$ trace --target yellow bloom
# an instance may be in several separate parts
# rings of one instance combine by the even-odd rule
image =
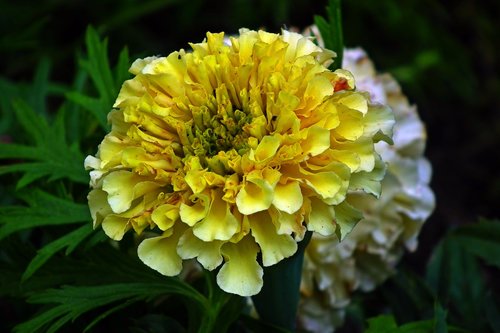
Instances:
[[[343,323],[344,309],[350,301],[351,293],[356,290],[370,291],[384,281],[394,270],[405,249],[416,250],[418,235],[422,225],[434,209],[434,196],[429,186],[431,171],[430,163],[423,157],[426,139],[426,133],[415,107],[409,104],[396,81],[388,74],[377,75],[374,66],[362,49],[349,49],[344,52],[344,68],[352,72],[357,79],[356,86],[358,90],[369,92],[373,102],[387,104],[393,109],[396,120],[394,128],[394,145],[390,146],[382,142],[376,144],[376,150],[388,164],[386,176],[382,182],[382,193],[378,201],[364,193],[350,193],[348,201],[363,211],[364,217],[341,243],[335,237],[314,235],[306,251],[302,280],[302,294],[299,315],[303,327],[312,332],[331,332]]]
[[[354,91],[354,78],[346,70],[328,71],[334,53],[316,46],[308,37],[286,31],[279,34],[241,29],[239,36],[225,41],[223,33],[208,33],[205,42],[191,45],[193,52],[177,51],[165,57],[151,57],[135,61],[129,70],[136,77],[125,82],[109,116],[112,128],[99,147],[96,157],[88,156],[86,167],[92,170],[89,204],[95,226],[101,225],[108,236],[119,241],[130,228],[140,235],[145,229],[156,231],[157,236],[143,240],[138,249],[139,258],[147,265],[165,275],[172,276],[180,273],[183,260],[195,258],[207,269],[212,270],[222,265],[216,280],[223,290],[245,296],[257,294],[261,290],[263,270],[257,258],[260,251],[263,266],[270,266],[294,254],[307,229],[325,235],[345,236],[360,218],[360,213],[345,201],[348,191],[363,190],[378,195],[378,184],[384,173],[384,166],[373,145],[380,140],[390,141],[393,119],[390,108],[371,106],[368,95]]]

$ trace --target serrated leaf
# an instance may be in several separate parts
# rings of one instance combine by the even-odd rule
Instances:
[[[78,222],[89,222],[91,220],[89,211],[87,205],[79,204],[69,200],[57,197],[37,189],[38,190],[27,191],[18,195],[30,205],[28,206],[6,206],[0,207],[0,240],[11,234],[23,230],[42,226],[70,224]]]
[[[206,301],[201,294],[185,283],[175,278],[165,278],[164,283],[120,283],[96,286],[66,286],[59,289],[49,289],[32,295],[27,302],[38,304],[54,304],[52,307],[34,317],[30,320],[19,325],[14,328],[14,332],[24,333],[28,333],[36,332],[47,327],[47,332],[54,332],[68,322],[75,319],[88,312],[97,308],[118,302],[123,301],[132,303],[141,300],[145,300],[168,294],[176,294],[188,297],[200,307],[206,307]]]
[[[479,265],[475,257],[469,253],[457,239],[453,236],[448,236],[437,246],[432,256],[427,268],[427,280],[430,286],[436,293],[439,297],[439,300],[451,310],[450,312],[451,322],[457,322],[470,330],[484,328],[485,322],[482,313],[481,304],[484,297],[486,288]]]
[[[414,273],[406,269],[401,269],[384,284],[380,288],[381,293],[390,306],[395,317],[401,322],[407,322],[414,321],[428,317],[432,315],[432,309],[435,297],[423,279]]]
[[[112,108],[113,103],[123,82],[128,76],[129,59],[128,55],[128,51],[125,47],[121,52],[114,73],[109,63],[107,45],[107,39],[101,40],[94,28],[90,27],[87,30],[85,40],[86,40],[87,56],[79,59],[79,64],[90,76],[99,96],[97,97],[89,96],[77,91],[71,92],[66,94],[68,99],[81,106],[95,117],[103,129],[108,130],[107,115]]]
[[[83,156],[79,150],[66,144],[64,121],[64,115],[59,113],[51,127],[47,122],[46,118],[35,113],[33,109],[21,100],[16,100],[13,105],[17,119],[22,125],[27,133],[32,137],[35,144],[34,146],[15,144],[0,144],[0,159],[5,159],[14,160],[12,164],[0,166],[0,175],[5,174],[23,172],[24,174],[17,184],[18,189],[26,186],[36,180],[45,177],[49,180],[55,180],[63,178],[67,178],[76,182],[86,184],[88,181],[88,176],[83,167]]]
[[[66,254],[67,255],[73,251],[77,246],[93,232],[92,225],[89,223],[81,227],[50,243],[46,245],[38,251],[37,255],[33,258],[28,266],[22,276],[22,281],[23,281],[29,278],[48,260],[55,254],[61,250],[65,248],[67,249]]]
[[[331,70],[335,70],[342,67],[343,52],[344,48],[342,27],[341,4],[341,0],[329,0],[328,5],[326,8],[327,15],[327,19],[320,16],[315,16],[314,21],[320,32],[326,48],[335,52],[338,56],[334,59],[334,63],[330,67]]]

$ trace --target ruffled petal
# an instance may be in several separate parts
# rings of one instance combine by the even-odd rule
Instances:
[[[249,215],[261,211],[268,209],[272,203],[273,199],[273,186],[263,179],[256,178],[248,179],[247,177],[247,181],[241,189],[236,197],[236,204],[239,210],[242,214]]]
[[[240,223],[230,211],[230,205],[226,202],[222,200],[222,191],[216,191],[212,190],[212,200],[209,212],[208,212],[207,216],[194,226],[193,231],[194,235],[200,239],[207,242],[215,240],[228,240],[240,230]]]
[[[190,199],[196,203],[190,206],[184,203],[181,203],[179,213],[181,220],[188,225],[192,226],[199,221],[206,217],[209,211],[211,199],[209,193],[202,193],[198,194],[192,195]]]
[[[334,234],[336,229],[335,216],[335,212],[333,207],[327,204],[316,198],[312,197],[308,198],[308,202],[309,206],[308,213],[305,218],[307,225],[308,230],[317,232],[320,234],[325,236]]]
[[[224,242],[215,240],[210,242],[202,241],[193,234],[192,230],[187,229],[180,239],[177,248],[178,254],[184,259],[191,259],[196,257],[199,263],[202,264],[205,269],[212,270],[218,267],[222,262],[221,247]]]
[[[178,224],[178,226],[173,229],[164,232],[161,236],[149,238],[144,240],[139,244],[138,251],[138,256],[143,263],[162,274],[168,276],[174,276],[180,273],[182,269],[182,260],[177,251],[177,245],[183,229],[185,228],[182,224]]]
[[[175,221],[177,221],[179,217],[179,207],[174,205],[169,204],[165,204],[156,208],[153,212],[151,216],[154,223],[163,231],[164,231],[172,227]]]
[[[297,249],[297,242],[288,234],[278,234],[274,225],[268,213],[260,213],[249,216],[250,226],[253,236],[260,247],[262,255],[263,266],[270,266],[275,264],[285,258],[289,257],[295,253]]]
[[[222,246],[221,251],[225,259],[225,263],[220,270],[217,276],[217,282],[221,289],[229,293],[233,293],[242,296],[253,296],[260,292],[263,285],[263,270],[256,260],[259,248],[251,236],[246,236],[237,243],[226,243]]]
[[[291,181],[286,184],[277,184],[275,188],[272,204],[278,209],[289,214],[292,214],[296,212],[302,207],[303,201],[303,197],[300,185],[297,181]]]

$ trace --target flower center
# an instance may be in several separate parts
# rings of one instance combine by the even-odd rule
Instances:
[[[243,130],[243,126],[251,122],[251,116],[240,110],[236,110],[231,112],[225,112],[214,115],[207,123],[195,123],[192,129],[192,134],[191,149],[194,155],[201,157],[210,157],[216,155],[221,151],[228,151],[234,149],[242,156],[248,149],[247,140],[250,135]]]
[[[251,112],[246,112],[245,107],[239,106],[239,101],[231,99],[224,85],[214,90],[213,94],[208,96],[208,100],[204,105],[198,106],[191,105],[192,120],[184,124],[185,136],[190,144],[183,146],[185,157],[197,156],[206,167],[206,160],[211,158],[217,155],[221,152],[235,152],[242,157],[249,149],[248,141],[251,136],[247,128],[252,122],[253,118]]]

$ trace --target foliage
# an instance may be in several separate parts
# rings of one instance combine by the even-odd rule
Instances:
[[[0,331],[28,332],[77,331],[99,332],[103,331],[162,332],[285,331],[251,317],[245,300],[222,293],[214,287],[213,276],[206,274],[190,277],[187,283],[175,278],[165,278],[145,266],[129,252],[136,240],[130,237],[118,244],[109,241],[100,230],[92,229],[86,202],[88,176],[83,167],[84,156],[94,152],[108,125],[106,118],[123,81],[128,78],[129,56],[127,48],[117,51],[127,41],[136,55],[138,50],[149,53],[168,52],[200,38],[205,30],[234,30],[240,26],[257,27],[264,23],[273,31],[284,23],[304,26],[312,21],[312,13],[319,13],[327,1],[308,7],[308,1],[255,1],[237,0],[214,7],[223,14],[218,24],[208,21],[208,2],[196,0],[181,7],[181,1],[130,0],[117,7],[112,1],[79,3],[72,9],[85,16],[84,22],[72,21],[77,15],[64,17],[66,7],[56,1],[40,1],[36,6],[22,1],[10,4],[2,3],[0,48],[4,77],[0,77],[0,310],[3,314]],[[493,118],[499,81],[495,74],[497,52],[488,40],[497,31],[492,16],[499,4],[481,7],[472,1],[462,0],[449,13],[450,4],[429,0],[422,2],[413,1],[406,7],[394,0],[375,3],[344,1],[344,33],[348,45],[360,44],[368,49],[382,69],[391,71],[420,106],[431,137],[430,156],[436,168],[436,191],[441,205],[421,244],[422,250],[408,257],[415,265],[402,263],[396,274],[379,289],[369,294],[358,293],[347,311],[347,332],[500,332],[500,290],[493,283],[498,280],[500,264],[500,221],[484,219],[472,224],[477,214],[494,215],[500,187],[498,175],[490,160],[498,138],[498,118]],[[93,21],[98,29],[88,28],[85,35],[85,51],[77,54],[78,69],[71,71],[75,50],[80,49],[82,28]],[[331,8],[326,13],[327,20],[317,17],[315,21],[323,31],[337,28]],[[112,44],[100,38],[98,31],[110,35]],[[72,31],[63,31],[71,24],[80,26]],[[468,9],[477,14],[473,20],[468,14]],[[472,47],[463,46],[469,40],[474,41]],[[147,28],[142,20],[147,18],[151,22]],[[392,45],[406,45],[395,50]],[[33,73],[31,82],[24,82]]]

